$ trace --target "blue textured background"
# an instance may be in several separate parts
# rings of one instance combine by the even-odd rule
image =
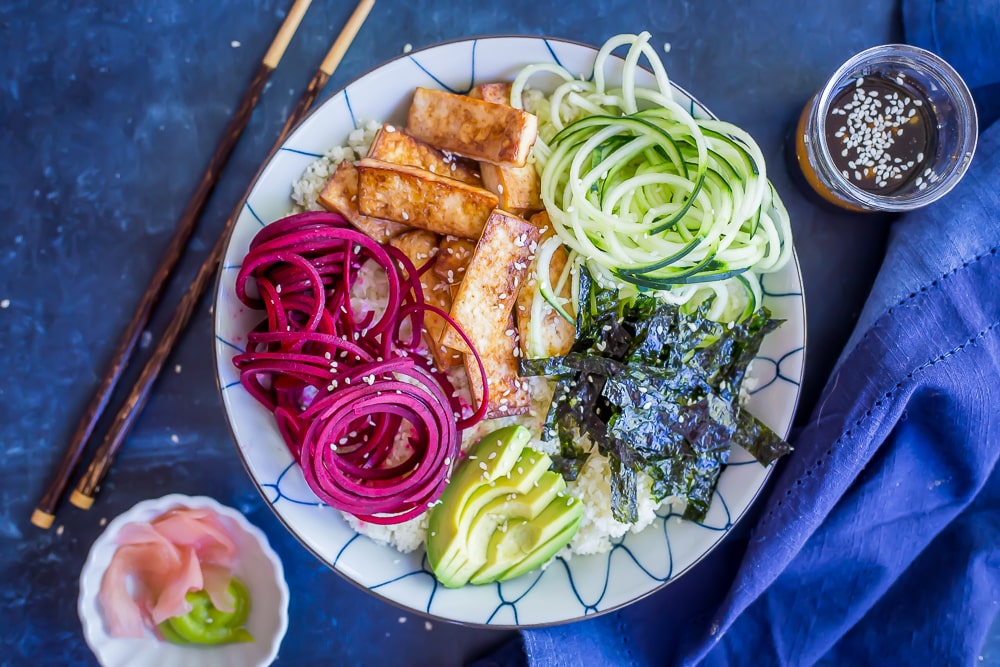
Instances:
[[[50,532],[32,528],[27,519],[150,276],[175,223],[263,52],[291,2],[282,0],[55,3],[21,0],[0,5],[0,121],[0,395],[0,663],[44,665],[92,664],[75,611],[78,572],[104,518],[111,518],[140,500],[173,492],[207,494],[240,509],[266,532],[282,558],[292,593],[291,624],[277,664],[461,664],[485,654],[511,635],[426,620],[372,598],[327,570],[286,533],[255,491],[234,451],[213,380],[209,304],[203,303],[168,365],[94,508],[87,513],[65,505]],[[669,42],[668,72],[722,117],[744,126],[757,138],[770,161],[771,176],[791,211],[806,288],[809,317],[807,371],[800,415],[808,414],[828,371],[852,327],[883,253],[887,228],[884,218],[833,214],[810,204],[790,184],[781,157],[784,131],[802,104],[838,64],[861,48],[900,39],[897,10],[891,0],[802,3],[784,0],[621,2],[511,0],[491,8],[442,0],[380,1],[326,90],[327,94],[411,44],[415,48],[446,39],[494,33],[546,34],[598,44],[617,32],[649,29],[657,46]],[[266,153],[285,117],[350,12],[352,2],[315,1],[256,111],[150,331],[156,334]],[[726,587],[725,569],[742,550],[745,525],[698,567],[660,594],[676,598],[679,618],[706,610]]]

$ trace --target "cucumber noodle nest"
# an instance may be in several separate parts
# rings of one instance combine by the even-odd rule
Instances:
[[[573,306],[578,297],[575,267],[584,261],[591,273],[605,285],[618,287],[623,298],[645,290],[688,311],[714,296],[708,316],[718,321],[742,320],[762,303],[759,275],[780,270],[793,254],[788,213],[766,176],[765,160],[758,146],[746,132],[728,122],[694,117],[677,102],[664,67],[645,32],[638,35],[619,35],[608,40],[596,55],[592,79],[578,78],[557,63],[528,65],[515,77],[510,102],[519,109],[527,104],[539,119],[539,136],[531,154],[541,177],[541,197],[558,237],[545,243],[567,245],[571,259],[566,270],[573,272]],[[527,91],[528,80],[542,72],[563,80],[547,98],[539,99]],[[608,86],[606,78],[610,55],[621,46],[627,46],[619,87]],[[654,89],[636,85],[640,56],[647,59],[656,83]],[[538,276],[542,288],[548,286],[548,263],[539,261]],[[552,256],[543,245],[539,257]]]

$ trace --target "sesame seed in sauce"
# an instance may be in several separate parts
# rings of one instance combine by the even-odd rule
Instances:
[[[836,169],[857,187],[876,193],[889,194],[912,183],[920,187],[913,179],[914,172],[924,167],[924,157],[931,154],[934,138],[929,134],[935,125],[929,115],[921,109],[920,91],[899,77],[876,75],[865,78],[860,77],[837,94],[827,115],[827,140]]]

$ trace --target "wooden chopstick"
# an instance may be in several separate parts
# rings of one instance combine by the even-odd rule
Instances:
[[[296,0],[256,71],[234,115],[229,119],[219,143],[194,193],[183,212],[173,235],[139,304],[115,350],[112,360],[75,430],[56,471],[31,517],[32,524],[44,529],[51,527],[59,503],[119,380],[134,352],[138,341],[176,266],[217,182],[249,120],[270,76],[276,67],[312,0]]]
[[[201,266],[173,314],[170,322],[113,422],[87,469],[70,498],[72,504],[82,509],[90,508],[120,448],[142,410],[161,369],[221,262],[231,232],[244,207],[244,201],[250,193],[249,189],[229,217],[209,255]],[[353,40],[374,4],[374,0],[362,0],[353,13],[289,116],[272,149],[272,154],[280,148],[286,136],[306,115]]]

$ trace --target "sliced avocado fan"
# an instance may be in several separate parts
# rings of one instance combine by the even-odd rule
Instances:
[[[521,426],[509,426],[493,432],[482,438],[456,470],[439,501],[430,512],[427,541],[428,560],[435,575],[444,586],[455,588],[469,583],[482,584],[514,578],[543,565],[571,540],[579,528],[584,513],[580,501],[566,494],[566,483],[560,474],[550,470],[551,458],[526,446],[531,438],[529,431]]]

